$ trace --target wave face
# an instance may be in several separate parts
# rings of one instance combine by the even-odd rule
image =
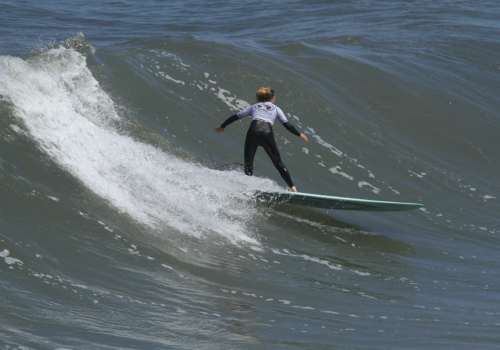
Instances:
[[[33,349],[214,348],[378,348],[406,347],[428,349],[438,343],[447,348],[498,347],[498,248],[499,226],[498,100],[497,7],[485,2],[472,10],[467,5],[358,2],[354,4],[325,1],[278,3],[266,11],[256,11],[253,3],[243,1],[236,5],[184,2],[136,4],[132,2],[80,3],[79,11],[49,2],[38,6],[20,3],[4,5],[10,19],[0,43],[0,293],[3,305],[0,320],[0,347]],[[277,93],[276,103],[294,126],[310,138],[306,144],[276,122],[274,130],[281,156],[300,192],[380,200],[424,203],[424,209],[409,212],[373,213],[318,210],[262,201],[253,197],[254,190],[283,191],[285,184],[263,151],[257,151],[253,178],[244,175],[239,164],[215,169],[219,165],[242,162],[244,140],[249,120],[233,123],[220,135],[212,129],[253,102],[257,88],[271,85]]]
[[[232,240],[254,241],[245,230],[245,225],[256,213],[252,205],[245,204],[245,186],[277,188],[271,181],[254,178],[248,179],[235,172],[217,172],[166,153],[155,147],[120,132],[123,119],[117,114],[113,100],[103,91],[87,66],[85,57],[78,52],[61,46],[48,50],[26,61],[12,57],[2,57],[3,86],[2,94],[13,105],[13,114],[21,126],[11,123],[10,128],[18,134],[27,135],[54,163],[83,184],[87,188],[114,207],[118,212],[126,214],[140,223],[158,230],[166,227],[198,237],[203,234],[216,232]]]

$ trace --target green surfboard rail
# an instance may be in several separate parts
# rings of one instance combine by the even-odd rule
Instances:
[[[422,204],[414,203],[408,203],[381,201],[349,198],[311,194],[296,192],[275,192],[255,191],[256,197],[281,203],[285,203],[324,209],[345,210],[370,211],[403,211],[417,209],[423,206]]]

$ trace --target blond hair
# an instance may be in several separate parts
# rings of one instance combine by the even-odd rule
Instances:
[[[262,87],[257,91],[256,96],[257,102],[266,102],[271,100],[275,95],[275,93],[273,89],[269,87]]]

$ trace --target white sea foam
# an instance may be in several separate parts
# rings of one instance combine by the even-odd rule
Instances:
[[[86,58],[74,50],[62,48],[48,50],[27,60],[8,56],[0,56],[0,94],[13,105],[15,115],[30,136],[47,155],[96,194],[110,203],[120,212],[125,213],[142,224],[153,228],[153,232],[165,232],[171,230],[198,237],[211,233],[217,233],[234,242],[243,241],[256,243],[247,226],[256,211],[241,188],[280,189],[274,181],[253,177],[247,177],[239,172],[225,172],[210,170],[165,153],[150,145],[120,134],[113,126],[121,120],[110,97],[102,90],[86,65]],[[226,97],[227,102],[232,101],[238,110],[244,101]]]
[[[16,125],[10,125],[11,129],[13,130],[17,133],[25,136],[29,136],[29,134]]]
[[[238,111],[242,110],[250,105],[247,101],[242,100],[235,97],[225,95],[230,95],[230,91],[223,89],[219,87],[219,91],[214,94],[219,98],[234,111]]]
[[[422,177],[426,175],[426,173],[423,173],[419,174],[414,172],[410,170],[407,171],[414,175],[418,177],[419,178],[424,178]]]
[[[333,314],[338,315],[340,315],[340,313],[332,311],[321,310],[321,312]]]
[[[327,148],[332,152],[338,156],[340,157],[344,154],[342,152],[332,145],[326,142],[318,135],[314,134],[314,131],[313,129],[308,127],[308,128],[314,135],[313,136],[317,141],[319,144]]]
[[[394,189],[390,186],[387,187],[392,190],[394,193],[399,194],[401,194],[396,190]]]
[[[175,79],[165,73],[161,71],[157,72],[164,77],[166,79],[174,82],[180,84],[185,85],[185,82],[180,80]]]
[[[278,249],[273,249],[272,247],[271,251],[276,254],[279,255],[295,257],[299,257],[307,261],[315,262],[316,263],[327,266],[329,268],[335,270],[342,270],[342,265],[338,264],[336,265],[332,265],[329,261],[309,256],[305,254],[293,254],[286,249],[282,249],[285,253],[280,252]]]
[[[9,257],[8,257],[3,258],[5,259],[5,263],[7,263],[9,265],[16,264],[23,265],[23,262],[20,260],[15,258]]]
[[[299,308],[307,310],[314,310],[314,308],[309,306],[304,306],[306,307],[300,306],[291,306],[294,308]]]
[[[367,272],[363,272],[356,270],[351,270],[352,272],[361,276],[367,276],[371,275],[371,274]]]
[[[349,175],[344,172],[338,171],[342,168],[339,166],[335,166],[335,167],[328,169],[334,174],[338,174],[352,181],[355,179],[353,177]]]
[[[358,187],[363,188],[365,186],[366,186],[370,187],[372,192],[376,194],[378,194],[380,193],[380,189],[374,186],[367,182],[361,181],[359,182],[358,183]]]

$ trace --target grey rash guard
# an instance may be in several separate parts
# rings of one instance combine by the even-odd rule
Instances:
[[[277,117],[282,124],[288,122],[286,117],[281,109],[270,102],[259,102],[246,108],[238,113],[237,112],[238,119],[246,116],[251,115],[251,120],[258,120],[270,123],[273,126],[275,121]]]
[[[297,131],[288,121],[281,109],[270,102],[259,102],[246,108],[238,113],[228,118],[220,127],[225,128],[230,124],[246,116],[251,115],[251,121],[257,120],[269,123],[272,127],[277,117],[285,128],[290,132],[296,135],[296,136],[300,136],[300,132]]]

